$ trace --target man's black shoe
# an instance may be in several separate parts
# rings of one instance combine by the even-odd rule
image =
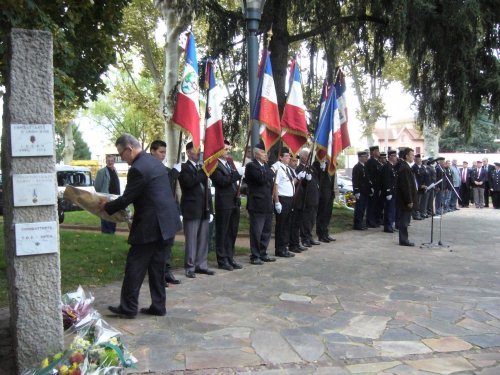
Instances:
[[[173,284],[181,284],[181,280],[180,280],[174,277],[172,273],[167,273],[165,277],[165,281],[168,283]]]
[[[291,252],[296,253],[300,253],[303,251],[301,250],[300,249],[295,247],[291,247],[289,250]]]
[[[199,270],[195,270],[195,273],[210,275],[215,275],[215,271],[208,269],[197,269]]]
[[[165,313],[159,313],[155,311],[154,311],[150,308],[141,308],[140,311],[142,314],[151,315],[160,316],[164,316],[166,315],[166,311]]]
[[[308,248],[313,246],[307,241],[303,241],[302,244],[302,246]]]
[[[378,226],[377,225],[367,224],[366,227],[369,228],[378,228]]]
[[[234,269],[243,269],[243,265],[240,264],[235,262],[236,261],[230,261],[229,263],[233,268]]]
[[[423,220],[420,216],[416,216],[411,218],[414,220]]]
[[[254,265],[263,265],[264,263],[261,259],[257,258],[255,259],[251,259],[250,263]]]
[[[196,273],[195,275],[194,271],[188,270],[187,272],[186,270],[185,276],[189,278],[196,278]]]
[[[309,244],[314,245],[320,245],[321,243],[312,239],[310,239],[309,242]]]
[[[320,237],[317,239],[321,242],[326,243],[330,243],[330,241],[325,237]]]
[[[287,253],[289,257],[295,257],[295,254],[292,253],[287,250],[286,253],[286,255]]]
[[[400,242],[399,245],[402,246],[408,246],[412,247],[416,245],[415,244],[409,241],[402,241],[404,242]]]
[[[279,252],[275,252],[275,256],[280,257],[284,257],[288,258],[293,256],[288,252],[285,252],[281,251]]]
[[[364,227],[354,227],[354,230],[366,230],[366,228]]]
[[[331,237],[330,235],[327,235],[326,238],[327,239],[331,242],[337,241],[336,240],[336,239]]]
[[[275,262],[276,260],[276,258],[272,258],[266,255],[266,256],[260,258],[261,261],[268,262]]]
[[[227,264],[222,264],[221,266],[219,263],[218,268],[223,269],[227,271],[233,271],[234,269],[231,265]]]
[[[302,251],[306,251],[309,249],[306,247],[304,247],[300,245],[298,245],[298,249]]]
[[[126,313],[122,310],[121,306],[108,306],[108,310],[114,314],[118,315],[120,318],[131,319],[135,319],[136,317],[136,315]]]
[[[383,232],[390,233],[394,233],[394,230],[387,230],[385,228]]]

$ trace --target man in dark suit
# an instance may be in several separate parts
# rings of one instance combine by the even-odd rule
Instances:
[[[225,141],[225,147],[224,152],[219,158],[217,167],[210,177],[215,188],[215,224],[216,252],[218,267],[225,270],[230,271],[243,268],[243,266],[234,261],[235,246],[240,218],[240,211],[241,201],[239,196],[236,196],[238,188],[237,183],[244,174],[245,167],[241,167],[236,169],[233,163],[229,161],[229,155],[231,147],[228,141]]]
[[[500,163],[496,162],[494,164],[496,169],[492,171],[490,175],[490,182],[489,180],[491,195],[492,193],[492,200],[493,208],[496,209],[500,209]]]
[[[316,221],[316,233],[320,242],[328,243],[337,240],[328,234],[328,228],[332,215],[335,196],[334,185],[335,187],[336,172],[331,175],[328,171],[328,161],[325,160],[321,165],[317,160],[312,164],[319,173],[319,200]]]
[[[487,179],[487,170],[482,168],[482,161],[478,160],[476,164],[478,167],[471,170],[471,183],[473,191],[474,201],[476,208],[482,209],[484,206],[484,189],[485,183]]]
[[[319,179],[319,174],[317,169],[313,166],[306,167],[309,156],[309,149],[303,148],[299,154],[299,164],[295,171],[299,175],[304,177],[297,195],[294,207],[297,211],[296,216],[296,226],[300,221],[300,236],[303,247],[312,247],[312,245],[320,245],[320,242],[314,240],[312,236],[312,230],[315,223],[319,200],[319,187],[318,183]],[[301,174],[303,172],[306,174]]]
[[[171,265],[171,249],[173,245],[173,241],[167,248],[165,266],[165,286],[167,287],[171,284],[179,284],[182,282],[174,276],[172,272]],[[150,153],[155,157],[162,163],[165,161],[166,155],[166,143],[161,140],[156,140],[151,143],[150,148]],[[175,186],[175,181],[178,178],[181,166],[180,162],[179,164],[174,164],[173,169],[166,167],[169,178],[171,191],[174,192]],[[178,214],[181,215],[180,208],[176,199],[176,203],[178,210]]]
[[[365,165],[368,158],[368,154],[365,150],[358,152],[358,163],[353,168],[352,173],[353,193],[356,197],[356,201],[354,213],[354,230],[364,230],[368,229],[363,225],[363,218],[368,203],[368,199],[373,193],[372,184],[366,171]]]
[[[181,210],[184,224],[185,244],[185,256],[184,265],[186,277],[191,278],[196,278],[196,273],[210,275],[214,275],[215,271],[207,269],[207,262],[209,235],[209,223],[213,218],[212,200],[207,176],[199,164],[200,156],[200,150],[195,150],[193,142],[189,142],[186,146],[186,153],[188,160],[182,164],[179,179],[179,183],[182,191],[181,204]]]
[[[384,232],[391,233],[395,232],[393,225],[395,221],[395,192],[397,180],[397,173],[395,169],[395,165],[397,161],[397,150],[388,150],[388,161],[383,165],[381,173],[382,191],[381,196],[385,202],[384,207]]]
[[[410,223],[412,215],[413,206],[418,204],[418,198],[416,180],[410,165],[414,160],[414,150],[410,148],[406,148],[403,153],[404,161],[402,162],[398,171],[398,180],[396,190],[396,205],[401,211],[401,216],[399,222],[399,245],[404,246],[414,246],[414,243],[410,242],[408,238],[408,227]]]
[[[468,167],[468,163],[469,162],[465,161],[463,163],[463,167],[459,169],[460,175],[461,184],[460,187],[460,206],[464,208],[468,208],[469,207],[470,197],[470,170]]]
[[[447,178],[445,167],[445,161],[444,157],[439,157],[435,159],[437,163],[435,170],[436,170],[436,181],[441,181],[436,188],[435,211],[437,215],[441,215],[445,213],[445,201],[446,195],[449,189],[449,185],[446,176]]]
[[[420,186],[422,189],[425,185],[425,189],[423,191],[419,190],[419,205],[420,209],[419,210],[422,218],[428,218],[429,216],[427,212],[428,204],[429,199],[431,195],[431,192],[427,190],[427,187],[431,185],[431,174],[429,169],[427,166],[428,159],[423,159],[422,162],[421,177],[423,182]]]
[[[416,153],[414,157],[415,163],[411,167],[415,177],[418,185],[418,189],[419,201],[420,201],[422,195],[424,194],[427,187],[425,184],[425,177],[424,175],[426,171],[424,167],[423,169],[421,155]],[[414,206],[412,212],[412,220],[423,220],[424,216],[420,211],[420,205],[418,202]]]
[[[273,213],[272,188],[273,190],[274,173],[271,168],[267,165],[268,157],[263,143],[259,143],[253,148],[254,160],[245,165],[245,180],[248,186],[247,208],[249,213],[250,225],[250,243],[251,253],[250,258],[251,264],[257,265],[261,265],[265,262],[273,262],[277,259],[267,256],[267,250],[271,237]]]
[[[372,184],[373,191],[368,197],[366,217],[366,226],[369,228],[376,228],[379,226],[377,222],[377,211],[379,195],[380,173],[380,163],[377,161],[380,155],[379,146],[373,146],[369,148],[370,152],[370,158],[367,160],[365,168],[368,177]]]
[[[492,165],[488,163],[488,159],[486,157],[482,159],[483,166],[483,170],[485,171],[486,176],[486,180],[484,184],[484,207],[489,207],[489,198],[491,194],[490,187],[489,183],[491,175],[495,169],[496,168]]]
[[[128,318],[134,318],[137,313],[139,292],[147,271],[149,275],[149,284],[152,302],[149,308],[141,308],[141,313],[162,316],[166,314],[165,275],[165,260],[167,246],[173,242],[176,232],[181,229],[181,224],[165,167],[159,160],[143,151],[138,140],[129,134],[124,134],[118,138],[115,144],[120,157],[131,166],[128,172],[126,188],[122,196],[111,202],[100,201],[99,209],[112,214],[124,209],[130,204],[134,204],[134,216],[128,241],[131,246],[127,256],[124,280],[122,285],[120,305],[107,307],[112,313]]]

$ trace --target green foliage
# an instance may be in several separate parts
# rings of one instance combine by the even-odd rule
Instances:
[[[106,87],[101,77],[111,63],[116,62],[115,51],[116,39],[119,34],[123,9],[131,0],[68,0],[64,1],[44,0],[4,0],[0,8],[0,85],[4,84],[8,69],[7,62],[7,41],[11,28],[19,28],[50,31],[53,35],[54,57],[54,85],[57,108],[76,108],[83,107],[87,101],[96,99],[97,95],[105,91]]]
[[[150,78],[138,76],[133,76],[122,72],[121,76],[113,74],[110,83],[114,88],[112,92],[105,97],[101,97],[89,107],[86,113],[89,117],[108,132],[111,142],[114,142],[122,133],[129,133],[136,137],[142,143],[143,149],[149,143],[156,139],[162,139],[164,134],[164,124],[163,119],[158,111],[158,96],[156,93],[156,87]]]
[[[445,152],[466,152],[483,153],[486,149],[489,152],[496,152],[499,147],[494,141],[499,136],[499,124],[491,121],[488,117],[484,109],[473,125],[470,139],[467,140],[465,135],[461,131],[461,127],[458,121],[452,120],[449,125],[445,127],[440,139],[439,144],[440,151]]]

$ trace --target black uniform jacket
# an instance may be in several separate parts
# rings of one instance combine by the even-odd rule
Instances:
[[[215,210],[233,209],[237,202],[236,198],[237,188],[236,182],[241,178],[238,172],[234,170],[231,172],[219,161],[217,168],[215,170],[210,177],[215,188]]]
[[[209,219],[205,215],[206,211],[213,214],[212,203],[212,198],[208,187],[208,197],[206,195],[205,191],[206,189],[207,176],[202,169],[197,170],[190,160],[182,164],[179,176],[179,183],[182,191],[181,204],[181,210],[184,220]],[[203,184],[205,188],[201,188]],[[208,199],[208,203],[204,200]]]
[[[134,207],[134,215],[129,237],[127,242],[132,245],[145,244],[174,237],[176,232],[182,229],[178,212],[170,186],[169,177],[164,165],[155,157],[143,151],[137,155],[128,172],[126,188],[122,196],[113,201],[106,203],[105,209],[108,214],[113,214],[133,203]]]
[[[247,183],[248,189],[247,210],[259,213],[273,213],[272,191],[274,179],[274,173],[270,167],[267,164],[261,165],[256,159],[245,165],[245,182]]]

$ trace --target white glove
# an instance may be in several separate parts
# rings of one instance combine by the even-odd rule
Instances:
[[[174,164],[173,167],[175,169],[179,172],[181,172],[181,163],[176,163],[178,164]]]
[[[310,174],[306,174],[306,180],[310,181],[312,179],[312,175]]]
[[[243,166],[238,168],[237,169],[237,170],[241,177],[242,176],[243,176],[245,172],[245,167]]]
[[[209,223],[211,223],[212,222],[214,217],[213,214],[210,214]]]
[[[375,189],[371,188],[372,196],[374,194],[374,190]]]
[[[276,202],[275,204],[275,208],[278,214],[280,214],[282,211],[282,206],[280,202]]]
[[[355,195],[356,199],[359,199],[360,195],[360,193],[356,193]]]
[[[298,173],[297,177],[299,180],[304,178],[306,176],[306,172],[304,171],[300,171],[302,172]]]
[[[180,216],[180,220],[182,223],[183,219],[183,216],[181,214]]]
[[[325,171],[324,170],[326,169],[327,162],[325,161],[323,161],[320,166],[321,170]]]
[[[388,195],[387,197],[386,195],[386,198],[389,202],[392,198],[392,195]]]

